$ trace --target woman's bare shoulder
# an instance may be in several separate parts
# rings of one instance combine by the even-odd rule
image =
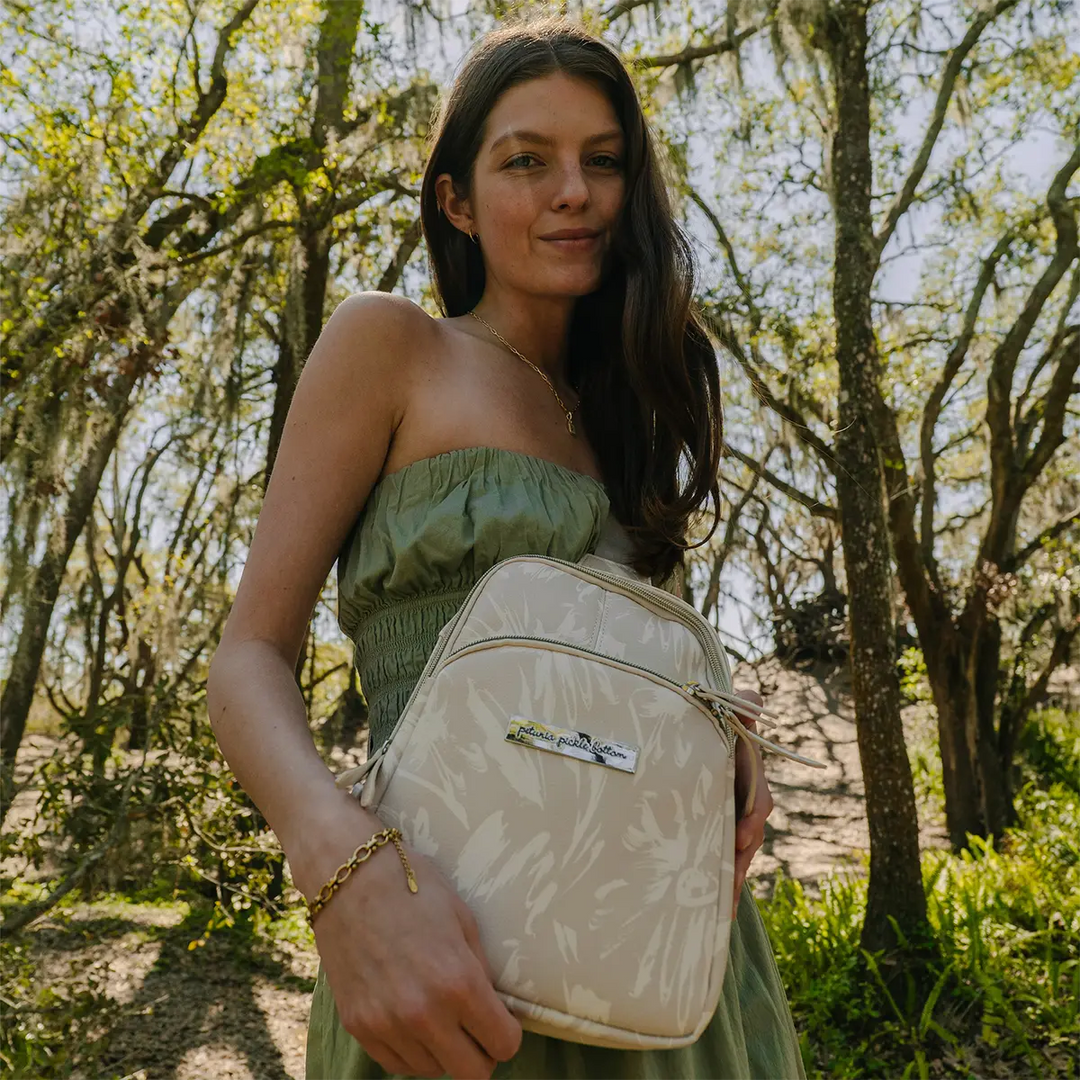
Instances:
[[[422,355],[422,349],[439,336],[438,323],[421,307],[409,298],[397,294],[377,291],[363,291],[349,296],[340,303],[331,316],[332,320],[347,333],[355,331],[357,344],[364,346],[363,353],[399,364],[417,354]]]
[[[453,369],[452,361],[461,349],[461,333],[454,330],[455,320],[434,317],[409,298],[397,294],[369,291],[354,294],[343,300],[330,319],[344,330],[342,336],[357,345],[353,353],[361,367],[356,373],[363,380],[387,380],[392,384],[400,416],[408,412],[417,401],[429,395],[433,381],[444,386],[447,373]]]

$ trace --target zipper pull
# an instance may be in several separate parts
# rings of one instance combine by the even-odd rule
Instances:
[[[718,716],[722,716],[739,736],[788,759],[808,766],[822,769],[827,768],[825,764],[783,747],[746,728],[742,721],[742,715],[758,721],[764,719],[775,726],[775,721],[765,715],[760,709],[744,699],[740,699],[734,695],[706,688],[694,681],[683,685],[685,690],[701,700],[707,702]]]
[[[726,710],[703,692],[704,688],[694,681],[683,684],[683,689],[705,705],[726,728],[745,741],[749,738],[749,733],[734,710]],[[749,788],[740,819],[749,815],[756,799],[758,779],[758,768],[756,756],[751,753],[751,774]],[[732,740],[730,751],[734,756],[736,740]]]
[[[698,689],[700,696],[727,707],[745,717],[769,727],[777,727],[782,723],[781,718],[764,710],[764,708],[736,694],[701,686],[696,682],[692,684]]]
[[[733,712],[729,712],[718,706],[717,702],[709,697],[699,683],[694,681],[682,684],[682,689],[697,700],[721,722],[724,728],[734,735],[734,725],[732,724]],[[735,738],[729,739],[731,750],[734,751]]]

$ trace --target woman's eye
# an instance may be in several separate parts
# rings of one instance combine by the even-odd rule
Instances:
[[[600,168],[617,168],[621,166],[619,158],[611,154],[596,154],[589,160]],[[533,154],[524,152],[513,157],[507,161],[506,166],[511,168],[526,167],[539,161]]]

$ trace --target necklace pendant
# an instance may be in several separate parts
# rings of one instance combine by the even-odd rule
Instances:
[[[576,435],[576,430],[573,421],[572,413],[567,412],[567,426],[568,430],[571,435]]]

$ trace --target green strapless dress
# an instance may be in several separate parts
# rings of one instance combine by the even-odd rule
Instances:
[[[438,634],[483,572],[500,559],[531,552],[575,561],[597,549],[609,523],[609,499],[600,481],[544,459],[488,447],[471,447],[420,460],[377,483],[343,547],[338,561],[339,625],[355,644],[355,661],[370,711],[370,752],[386,741],[420,674]],[[700,1039],[688,1047],[663,1050],[617,1050],[585,1045],[525,1032],[519,1054],[496,1068],[494,1078],[584,1080],[709,1078],[713,1080],[798,1080],[805,1078],[797,1036],[766,931],[752,894],[745,888],[732,933],[728,966],[719,1007]],[[365,1080],[390,1076],[341,1025],[321,962],[312,999],[306,1047],[306,1080]]]

